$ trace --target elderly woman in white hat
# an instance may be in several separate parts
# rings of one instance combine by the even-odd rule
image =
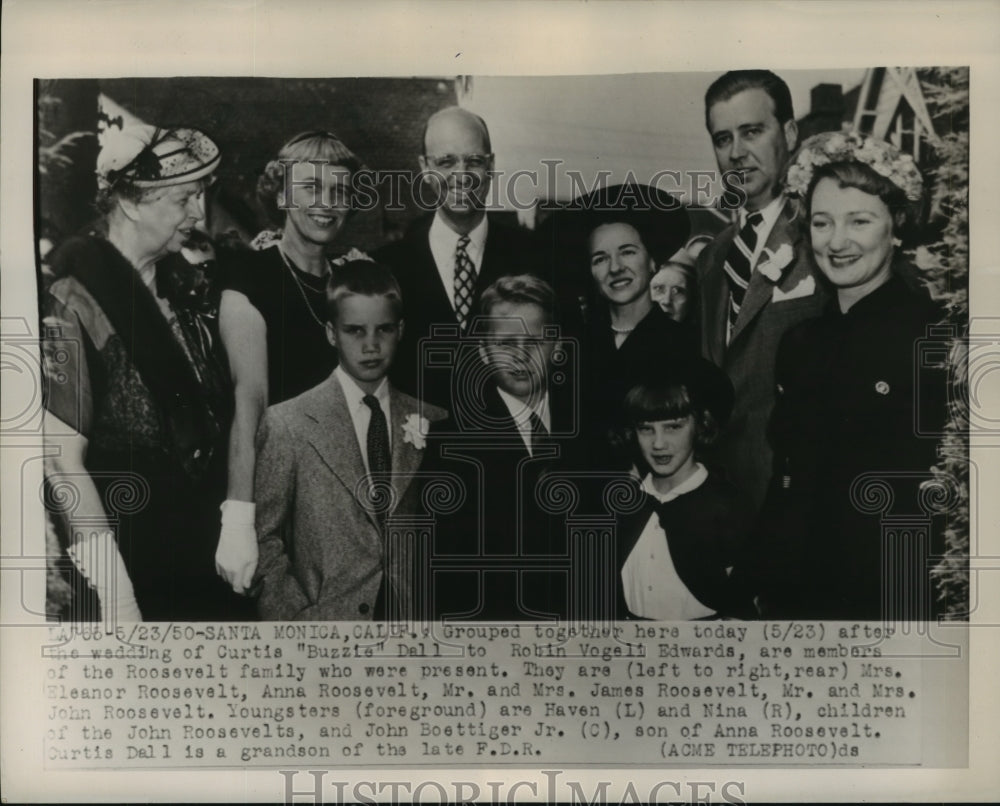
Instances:
[[[218,146],[198,130],[134,126],[111,136],[97,158],[98,206],[104,226],[65,241],[50,259],[56,279],[43,295],[46,441],[57,449],[46,460],[49,502],[65,528],[67,554],[99,602],[104,620],[195,620],[232,616],[230,592],[215,578],[213,556],[218,504],[224,494],[224,378],[219,382],[210,331],[202,320],[166,292],[157,268],[158,259],[181,250],[204,215],[204,193],[220,160]]]

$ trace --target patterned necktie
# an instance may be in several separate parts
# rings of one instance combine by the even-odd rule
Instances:
[[[391,468],[391,461],[388,430],[386,418],[377,398],[372,395],[365,395],[363,401],[371,411],[371,415],[367,433],[367,452],[369,471],[372,476],[389,473]]]
[[[372,410],[367,433],[367,454],[370,477],[389,473],[391,466],[388,429],[385,415],[377,398],[372,395],[364,395],[363,402]],[[373,610],[373,620],[382,621],[387,617],[389,592],[395,592],[395,586],[386,566],[386,557],[383,549],[382,564],[382,575]],[[389,512],[380,509],[376,513],[376,518],[383,531]],[[374,495],[373,502],[381,502],[382,495]],[[384,476],[380,481],[385,482]]]
[[[462,235],[457,242],[455,255],[454,286],[454,305],[456,317],[460,326],[465,330],[466,320],[472,307],[473,294],[476,278],[476,270],[467,250],[470,240],[469,235]]]
[[[752,270],[752,257],[757,244],[757,235],[756,228],[763,219],[760,212],[753,212],[748,215],[746,223],[736,236],[726,256],[724,267],[730,288],[729,325],[730,332],[734,327],[751,278]]]
[[[532,457],[538,456],[540,450],[551,444],[550,435],[543,422],[537,413],[531,412],[530,416],[531,434],[531,453]]]

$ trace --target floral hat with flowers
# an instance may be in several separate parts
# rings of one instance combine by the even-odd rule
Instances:
[[[96,170],[99,186],[103,189],[110,189],[123,180],[136,187],[143,188],[162,187],[186,183],[207,177],[218,167],[221,158],[218,147],[207,135],[193,128],[163,129],[143,124],[124,127],[120,132],[109,132],[105,143],[98,156]]]
[[[901,189],[909,201],[918,202],[922,199],[923,180],[920,172],[911,156],[903,153],[886,141],[853,131],[845,132],[826,132],[815,135],[804,141],[787,173],[786,190],[802,198],[806,196],[815,168],[826,164],[842,162],[857,162],[866,165]]]

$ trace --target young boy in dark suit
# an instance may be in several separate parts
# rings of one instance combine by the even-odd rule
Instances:
[[[338,366],[326,381],[297,397],[268,409],[258,432],[255,487],[256,519],[260,550],[258,576],[263,584],[257,609],[266,620],[364,620],[384,617],[385,601],[407,602],[411,573],[385,551],[386,523],[390,516],[415,510],[417,486],[411,482],[424,457],[424,438],[430,421],[443,419],[447,413],[393,389],[387,378],[404,327],[400,289],[388,268],[367,260],[355,260],[333,268],[327,287],[328,317],[326,336],[338,355]]]
[[[479,369],[459,374],[453,417],[431,428],[431,452],[434,468],[457,475],[464,483],[467,498],[457,512],[437,519],[436,553],[449,560],[452,569],[436,575],[435,613],[440,617],[492,620],[526,620],[566,614],[568,589],[564,573],[544,569],[544,558],[566,554],[566,539],[558,524],[538,501],[536,494],[545,473],[562,464],[576,429],[572,372],[560,371],[561,384],[552,384],[553,367],[566,361],[559,337],[554,292],[550,285],[532,274],[502,276],[484,291],[472,335],[478,339]]]

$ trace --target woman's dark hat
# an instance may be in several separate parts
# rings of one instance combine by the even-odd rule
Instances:
[[[690,230],[690,222],[686,211],[677,197],[653,187],[637,183],[626,183],[596,190],[575,200],[569,209],[579,209],[581,233],[584,246],[589,235],[602,224],[623,223],[633,226],[639,233],[647,250],[657,263],[664,262],[686,243]]]
[[[648,185],[631,182],[597,189],[553,210],[539,228],[539,233],[543,240],[565,255],[571,253],[580,256],[585,254],[589,235],[600,225],[612,223],[627,223],[639,232],[647,249],[657,262],[665,261],[686,244],[690,230],[689,216],[678,197]]]

